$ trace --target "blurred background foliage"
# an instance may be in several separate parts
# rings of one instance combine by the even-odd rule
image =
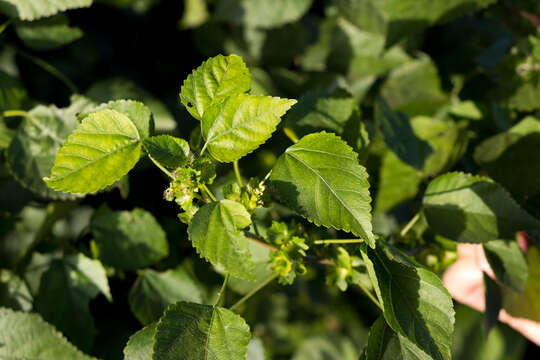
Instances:
[[[15,21],[0,34],[0,110],[27,110],[39,104],[54,104],[59,108],[69,107],[72,93],[83,94],[96,103],[122,98],[143,100],[155,114],[156,132],[188,137],[197,124],[181,106],[178,95],[182,79],[210,55],[235,53],[243,57],[255,78],[251,92],[300,99],[285,119],[285,124],[299,136],[321,129],[337,132],[359,151],[369,141],[369,151],[359,155],[368,169],[374,203],[374,231],[392,236],[417,212],[428,178],[449,169],[486,173],[507,188],[518,202],[537,218],[540,214],[540,122],[534,118],[540,116],[540,3],[535,0],[235,0],[96,0],[90,8],[78,9],[33,22]],[[0,124],[0,268],[13,269],[23,261],[30,263],[24,281],[6,269],[0,272],[0,305],[23,310],[35,309],[66,333],[69,339],[84,350],[103,359],[120,359],[128,337],[147,323],[154,321],[169,303],[179,298],[205,303],[214,300],[221,277],[195,254],[187,239],[186,227],[176,219],[177,207],[162,200],[167,180],[145,160],[110,192],[71,202],[51,202],[55,196],[43,193],[33,181],[43,170],[19,173],[5,151],[16,137],[20,119],[7,117]],[[249,345],[248,359],[357,360],[378,310],[353,286],[346,293],[325,285],[325,265],[314,264],[306,276],[298,278],[292,286],[271,285],[255,296],[243,313],[255,337]],[[91,255],[101,237],[114,236],[97,230],[100,214],[111,210],[130,210],[137,207],[150,211],[164,231],[161,236],[167,256],[149,268],[130,272],[130,266],[106,266],[113,302],[97,290],[83,295],[88,303],[70,310],[84,318],[81,331],[51,313],[55,290],[80,291],[54,282],[71,265],[60,257],[60,248]],[[538,349],[505,325],[499,324],[485,338],[483,315],[458,304],[454,348],[454,359],[506,359],[539,358]],[[455,244],[429,231],[422,218],[397,244],[440,275],[455,260]],[[262,149],[240,161],[245,176],[265,174],[290,142],[280,131]],[[392,129],[393,123],[375,112],[377,102],[411,118],[411,129]],[[394,130],[407,137],[418,152],[403,154],[391,145]],[[216,191],[233,176],[225,169],[217,169],[225,180],[217,181]],[[239,295],[246,292],[245,285],[232,283]],[[518,123],[527,116],[534,117],[526,124]],[[110,208],[96,211],[105,202]],[[118,214],[118,223],[127,216]]]

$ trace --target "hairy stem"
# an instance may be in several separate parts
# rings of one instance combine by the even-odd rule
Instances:
[[[233,311],[235,310],[246,301],[253,296],[253,295],[266,286],[276,278],[278,277],[278,273],[272,275],[266,279],[239,300],[233,305],[229,309]]]
[[[150,159],[158,168],[172,179],[174,180],[175,179],[171,172],[170,172],[155,160],[152,156],[148,155],[148,156]]]
[[[29,113],[25,111],[21,110],[6,110],[8,111],[4,111],[2,114],[3,117],[30,117]]]
[[[214,195],[206,185],[207,184],[201,184],[200,187],[210,198],[213,201],[217,201]]]
[[[358,243],[362,243],[365,241],[362,239],[327,239],[323,240],[315,240],[314,243],[316,245],[335,244],[341,244]]]
[[[299,139],[293,130],[290,128],[285,127],[283,130],[285,134],[293,143],[297,143],[299,140]]]
[[[219,292],[216,300],[214,304],[214,307],[219,305],[224,293],[225,293],[228,281],[230,276],[228,272],[225,276],[222,286]]]
[[[381,304],[370,291],[366,288],[360,282],[356,282],[355,285],[357,285],[365,294],[381,311],[385,311],[384,310]]]

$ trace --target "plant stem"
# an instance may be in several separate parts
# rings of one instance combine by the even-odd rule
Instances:
[[[35,64],[55,77],[62,82],[69,88],[72,93],[78,93],[78,90],[75,84],[65,75],[55,67],[41,59],[30,54],[20,49],[15,48],[16,52],[23,57],[31,61]]]
[[[297,136],[291,128],[284,127],[283,130],[285,134],[293,143],[297,143],[299,140]]]
[[[2,114],[3,117],[30,117],[29,113],[25,111],[21,110],[6,110],[8,111],[4,111]]]
[[[173,175],[153,158],[152,156],[148,155],[148,156],[153,163],[163,172],[170,177],[170,178],[175,179]]]
[[[243,187],[243,184],[239,167],[238,160],[237,160],[233,162],[233,164],[234,170],[237,182],[240,187]]]
[[[200,187],[213,201],[217,201],[215,197],[208,187],[207,188],[206,184],[201,184]]]
[[[357,243],[362,243],[365,241],[362,239],[328,239],[324,240],[315,240],[314,243],[315,245],[334,244],[338,244]]]
[[[2,34],[8,26],[12,23],[12,19],[10,19],[8,20],[1,25],[0,26],[0,34]]]
[[[267,285],[271,282],[277,277],[278,277],[278,273],[272,275],[265,280],[253,289],[247,294],[244,296],[228,309],[232,311],[236,310],[237,308],[251,297],[256,293]]]
[[[268,180],[272,173],[272,170],[270,170],[266,175],[261,182],[261,183],[265,183]]]
[[[222,286],[218,294],[218,296],[214,304],[214,307],[219,305],[220,302],[224,293],[225,293],[228,281],[230,276],[229,273],[226,273]]]
[[[359,282],[355,282],[355,286],[356,284],[367,296],[381,311],[385,311],[384,310],[382,306],[372,293]]]
[[[405,236],[408,232],[416,223],[420,218],[420,212],[418,212],[405,226],[401,231],[400,234],[401,237]]]

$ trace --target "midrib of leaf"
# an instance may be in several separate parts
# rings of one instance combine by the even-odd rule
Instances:
[[[205,352],[205,359],[203,360],[208,360],[208,358],[209,350],[208,352],[209,346],[210,336],[210,332],[212,328],[215,317],[216,312],[217,314],[216,307],[214,306],[209,324],[207,336],[205,343],[204,354]]]
[[[61,177],[58,177],[54,180],[60,180],[65,178],[91,165],[92,165],[101,160],[115,154],[121,150],[139,142],[139,140],[126,136],[132,140],[125,144],[120,145],[110,151],[112,152],[106,152],[101,156],[96,158],[91,161],[87,159],[89,162],[79,167],[72,170]],[[73,156],[65,153],[65,156],[71,157]],[[78,155],[72,155],[78,157],[85,158]],[[66,168],[65,166],[61,168]]]
[[[361,224],[361,223],[353,213],[349,207],[345,204],[341,198],[334,190],[326,181],[322,175],[315,169],[310,166],[302,160],[292,153],[294,151],[286,151],[292,158],[298,161],[303,165],[313,172],[315,174],[316,174],[319,179],[322,180],[327,187],[336,198],[356,221]],[[334,155],[335,154],[327,153],[330,155]],[[365,236],[367,236],[364,231],[363,230]],[[316,199],[319,196],[315,196]],[[347,159],[351,159],[349,158],[347,157]],[[318,213],[318,209],[317,207],[317,211]],[[320,151],[323,152],[324,154],[324,151]]]
[[[264,112],[253,118],[246,121],[233,126],[224,132],[219,134],[216,136],[207,139],[205,146],[211,141],[214,141],[219,138],[227,135],[233,131],[237,129],[242,127],[246,127],[247,125],[257,121],[264,116],[270,113],[274,114],[275,115],[271,109],[269,110]],[[234,117],[233,115],[233,119],[236,115],[238,111],[236,111]]]

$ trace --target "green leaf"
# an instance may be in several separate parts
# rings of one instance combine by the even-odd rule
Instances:
[[[528,276],[528,268],[527,263],[517,241],[513,240],[492,240],[483,244],[484,252],[487,260],[497,279],[497,280],[519,292],[523,292]]]
[[[210,18],[207,7],[206,0],[184,0],[184,11],[181,19],[179,23],[180,28],[185,29],[194,28],[199,26],[206,22]]]
[[[421,115],[433,115],[441,106],[447,102],[447,97],[442,91],[439,77],[436,66],[429,57],[423,56],[416,60],[411,61],[391,71],[386,81],[381,89],[380,94],[388,103],[392,109],[403,112],[410,116]]]
[[[475,160],[480,166],[486,170],[493,179],[500,183],[513,193],[522,196],[532,196],[540,193],[540,184],[537,177],[540,172],[540,157],[536,149],[540,148],[540,120],[533,117],[527,117],[521,121],[506,132],[498,134],[489,138],[476,147],[474,155]]]
[[[0,306],[9,308],[16,310],[30,311],[32,309],[33,301],[33,297],[27,285],[21,278],[10,271],[3,268],[0,272]]]
[[[22,359],[45,360],[55,359],[58,360],[90,360],[94,359],[84,354],[78,350],[66,340],[62,334],[49,324],[43,321],[39,315],[12,311],[12,310],[0,308],[0,327],[2,330],[0,333],[0,357],[6,359]]]
[[[333,334],[329,336],[313,336],[302,341],[291,360],[354,360],[358,359],[358,352],[353,342],[346,336]]]
[[[377,123],[381,128],[387,146],[404,162],[417,169],[423,169],[428,157],[432,154],[433,150],[430,144],[424,140],[419,138],[414,132],[409,119],[406,115],[400,112],[394,112],[383,99],[378,98],[376,103],[375,112],[375,118]]]
[[[248,345],[247,350],[247,355],[246,360],[266,360],[267,358],[265,354],[265,350],[264,345],[261,339],[257,337],[252,337]]]
[[[429,360],[434,359],[428,355],[421,349],[406,337],[393,331],[387,324],[383,316],[381,316],[375,321],[370,330],[367,346],[365,350],[365,360]]]
[[[21,81],[15,77],[12,76],[1,70],[0,71],[0,112],[2,113],[7,110],[25,109],[25,106],[24,106],[28,99],[28,94]]]
[[[421,349],[433,359],[450,359],[452,339],[454,324],[454,312],[451,296],[444,287],[439,277],[426,269],[419,266],[414,263],[398,250],[380,241],[375,250],[368,249],[367,255],[373,264],[373,271],[368,271],[373,283],[377,285],[380,290],[380,301],[384,310],[384,317],[389,326],[398,334],[406,338]],[[412,352],[411,347],[407,347],[407,351]]]
[[[248,69],[240,56],[234,55],[227,56],[219,55],[205,61],[186,78],[181,89],[180,98],[187,110],[198,120],[202,120],[204,113],[209,107],[222,101],[228,97],[244,93],[250,89],[251,85],[251,76]]]
[[[308,11],[312,4],[313,0],[275,0],[271,3],[264,0],[220,0],[216,9],[215,16],[217,19],[243,25],[265,28],[277,27],[298,20]]]
[[[82,97],[73,97],[69,108],[59,109],[53,105],[46,107],[40,105],[31,110],[23,120],[7,151],[7,163],[12,174],[23,186],[41,197],[51,199],[74,199],[73,195],[53,190],[43,181],[43,177],[49,174],[58,150],[65,141],[68,136],[77,126],[76,114],[94,105]]]
[[[85,112],[78,115],[79,120],[81,121],[91,113],[97,112],[106,109],[114,110],[128,117],[133,123],[137,129],[142,140],[149,137],[154,134],[154,120],[150,109],[144,104],[138,101],[121,99],[104,103],[93,109],[89,112]]]
[[[246,360],[247,348],[250,338],[249,327],[240,316],[227,309],[221,307],[181,302],[170,307],[159,321],[155,337],[153,356],[153,360],[204,360],[208,359],[221,360]]]
[[[36,309],[46,321],[50,322],[66,335],[77,345],[86,351],[90,350],[96,333],[92,316],[89,310],[89,302],[101,292],[112,302],[111,296],[105,270],[99,261],[90,259],[81,254],[68,256],[52,262],[49,268],[42,276],[38,295],[35,302]]]
[[[215,266],[222,268],[232,276],[249,280],[253,279],[253,263],[249,250],[249,241],[244,235],[242,230],[251,224],[251,217],[242,204],[228,200],[221,200],[221,201],[209,203],[200,208],[193,218],[188,228],[189,238],[199,254]]]
[[[514,238],[515,233],[521,230],[540,229],[540,222],[523,210],[500,185],[488,178],[455,172],[442,175],[431,181],[427,188],[423,199],[424,211],[428,225],[436,232],[443,236],[459,242],[481,243],[497,239],[509,239]]]
[[[273,169],[271,177],[272,185],[280,199],[297,212],[315,224],[351,232],[365,240],[370,246],[374,246],[375,242],[372,231],[370,197],[369,190],[368,175],[364,167],[358,164],[357,154],[342,140],[333,134],[322,132],[305,136],[297,143],[289,148],[281,155]]]
[[[205,290],[195,277],[188,272],[185,266],[180,266],[173,270],[168,270],[164,272],[159,272],[149,269],[145,269],[140,275],[131,289],[129,293],[128,299],[131,310],[140,322],[146,325],[159,319],[168,306],[179,301],[184,301],[198,303],[203,303],[206,298]]]
[[[162,165],[168,168],[175,169],[183,166],[187,163],[190,150],[188,142],[183,139],[167,135],[159,135],[144,140],[143,145],[145,150],[152,159]]]
[[[508,313],[514,317],[530,319],[536,322],[540,322],[540,250],[534,246],[529,248],[526,257],[529,268],[529,275],[526,282],[524,292],[517,292],[508,287],[503,287],[503,307]]]
[[[149,325],[138,331],[130,337],[128,342],[123,350],[124,354],[124,360],[152,360],[153,338],[155,334],[157,327],[157,323],[153,323]]]
[[[386,212],[392,209],[397,205],[404,201],[412,198],[417,194],[421,180],[421,176],[418,170],[401,161],[392,151],[388,151],[383,155],[379,175],[379,188],[375,200],[375,213],[381,213]]]
[[[52,17],[30,22],[22,21],[15,22],[15,30],[18,36],[26,46],[34,50],[51,50],[56,49],[80,39],[83,35],[82,29],[75,27],[70,27],[68,17],[63,14],[59,14]]]
[[[98,103],[105,103],[113,100],[130,99],[139,101],[147,105],[153,115],[155,123],[155,128],[157,132],[168,132],[172,131],[176,128],[177,124],[174,117],[162,101],[158,100],[149,92],[129,80],[121,78],[112,78],[95,83],[87,92],[86,96]],[[135,120],[133,120],[138,128],[143,138],[147,136],[145,132],[140,129]],[[151,124],[149,136],[153,134],[153,126]],[[120,108],[118,109],[112,109],[123,112]],[[126,115],[131,118],[127,113]]]
[[[105,206],[96,212],[92,218],[90,227],[95,239],[92,243],[92,249],[96,256],[106,265],[125,270],[134,270],[152,265],[164,257],[168,255],[168,245],[165,233],[152,214],[142,209],[136,208],[132,211],[112,211]]]
[[[59,150],[49,177],[44,179],[48,186],[54,189],[72,193],[92,193],[102,189],[114,183],[131,170],[139,160],[141,149],[140,134],[131,120],[126,116],[114,110],[108,109],[89,114],[68,138]]]
[[[78,8],[88,7],[92,4],[93,0],[2,0],[0,3],[0,11],[10,17],[17,18],[24,20],[34,20],[52,15],[62,11]]]
[[[248,280],[231,276],[228,283],[229,288],[240,294],[245,295],[268,279],[274,272],[271,262],[271,256],[272,250],[258,242],[254,241],[249,241],[249,249],[251,258],[254,264],[254,280]]]
[[[12,139],[15,135],[16,131],[7,127],[1,119],[0,120],[0,150],[3,150],[10,146],[9,145]]]
[[[202,134],[205,141],[203,148],[207,148],[212,157],[221,162],[231,162],[237,160],[256,149],[268,139],[275,130],[281,119],[290,107],[295,104],[296,100],[283,99],[276,97],[270,97],[242,94],[227,98],[222,102],[211,107],[206,111],[202,119]]]

